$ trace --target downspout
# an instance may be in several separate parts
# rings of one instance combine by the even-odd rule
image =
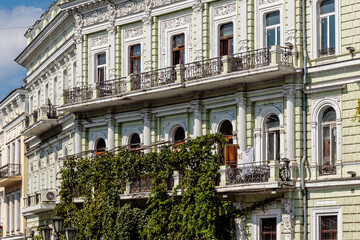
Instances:
[[[305,186],[305,164],[307,157],[307,136],[306,125],[307,127],[306,118],[307,120],[306,111],[306,97],[305,92],[307,80],[307,50],[306,27],[306,0],[302,0],[302,27],[303,37],[302,35],[303,41],[303,77],[302,100],[302,104],[303,126],[303,157],[301,163],[301,187],[303,202],[303,216],[304,236],[304,240],[308,240],[308,233],[307,212],[307,192]]]

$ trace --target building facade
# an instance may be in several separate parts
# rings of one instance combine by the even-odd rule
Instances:
[[[21,133],[22,127],[22,120],[24,119],[26,110],[26,89],[14,89],[6,98],[1,101],[0,106],[1,119],[0,124],[0,141],[1,145],[0,152],[0,159],[1,163],[0,172],[1,202],[0,213],[1,213],[0,218],[2,229],[2,235],[3,239],[24,239],[24,234],[25,220],[21,213],[21,207],[23,203],[22,198],[23,192],[27,190],[27,167],[26,169],[27,160],[25,156],[26,149],[24,143],[24,138]]]
[[[27,91],[28,113],[23,122],[22,135],[26,137],[28,168],[27,184],[22,212],[30,229],[50,223],[59,185],[57,174],[61,165],[60,159],[71,154],[87,154],[92,151],[110,150],[120,146],[148,145],[163,141],[175,142],[219,131],[229,137],[230,143],[224,149],[225,156],[221,171],[221,180],[217,189],[219,196],[227,196],[238,209],[278,193],[284,193],[283,199],[260,211],[235,219],[237,239],[305,239],[304,233],[310,239],[356,239],[360,213],[359,178],[360,125],[353,118],[360,93],[359,64],[358,51],[360,44],[356,37],[360,30],[357,17],[360,5],[357,1],[323,0],[304,1],[296,0],[227,0],[221,1],[203,0],[157,0],[115,1],[57,0],[26,33],[28,44],[16,61],[27,69],[28,73],[24,87]]]

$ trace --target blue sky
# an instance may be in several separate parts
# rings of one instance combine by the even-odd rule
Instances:
[[[52,4],[53,0],[0,0],[0,56],[0,101],[10,93],[15,88],[21,87],[24,83],[23,80],[26,76],[26,69],[14,62],[14,60],[26,46],[26,40],[24,34],[29,26],[32,26],[35,21],[39,19],[42,13]]]

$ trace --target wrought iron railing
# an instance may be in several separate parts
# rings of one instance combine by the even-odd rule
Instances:
[[[254,162],[252,163],[247,163],[235,165],[231,166],[228,170],[229,177],[228,182],[229,185],[237,184],[248,183],[267,182],[270,177],[270,168],[267,164],[258,162]]]
[[[72,104],[82,102],[91,99],[93,95],[93,89],[90,87],[75,87],[75,88],[64,90],[63,97],[64,95],[64,100],[65,104]]]
[[[17,176],[21,175],[21,164],[8,164],[0,168],[0,179],[2,179],[13,176]]]
[[[291,65],[292,52],[292,48],[284,47],[280,47],[280,61],[282,65]]]
[[[319,175],[327,175],[336,174],[336,165],[333,163],[327,162],[322,165],[319,165]]]
[[[48,119],[57,119],[58,115],[57,116],[56,106],[53,105],[53,103],[52,105],[50,101],[48,101],[48,108],[47,115]]]
[[[332,55],[336,54],[335,53],[335,48],[333,47],[329,47],[331,48],[325,48],[319,49],[319,56],[322,57]]]
[[[124,76],[123,78],[119,78],[111,80],[108,80],[100,83],[99,86],[100,93],[100,97],[111,96],[117,95],[122,93],[126,92],[126,79]]]
[[[206,77],[213,76],[221,74],[223,70],[223,66],[222,62],[221,57],[217,57],[217,58],[208,59],[200,61],[189,63],[184,65],[184,77],[185,81],[189,81]]]
[[[270,48],[260,48],[262,49],[258,49],[232,55],[229,60],[230,62],[230,67],[229,71],[232,72],[241,71],[259,68],[259,67],[268,66],[270,62]]]
[[[148,192],[150,192],[151,188],[151,184],[152,180],[151,176],[147,175],[143,175],[142,177],[139,177],[135,179],[135,180],[131,182],[130,187],[130,193]]]
[[[176,78],[176,72],[174,67],[169,67],[151,71],[139,73],[131,75],[131,81],[133,85],[133,90],[141,90],[168,84],[175,82]]]

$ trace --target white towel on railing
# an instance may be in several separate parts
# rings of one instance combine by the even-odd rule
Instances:
[[[248,163],[252,163],[254,160],[254,147],[249,148],[247,151],[242,151],[242,158],[241,156],[242,162],[240,162],[244,164]]]

